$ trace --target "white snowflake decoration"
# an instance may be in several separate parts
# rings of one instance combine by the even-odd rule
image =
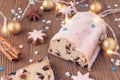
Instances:
[[[78,71],[77,75],[79,76],[72,76],[72,79],[75,80],[95,80],[90,78],[89,77],[89,73],[87,73],[83,75],[82,75],[80,71]]]
[[[36,31],[38,30],[33,30],[33,32],[29,32],[28,35],[29,35],[28,38],[28,42],[35,44],[37,44],[37,41],[39,41],[39,43],[44,43],[44,38],[48,37],[47,36],[45,33],[44,34],[42,30]]]
[[[66,6],[62,8],[58,11],[64,14],[67,14],[75,10],[70,6]]]

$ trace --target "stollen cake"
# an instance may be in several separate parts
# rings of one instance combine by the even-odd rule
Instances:
[[[99,44],[101,37],[105,37],[106,33],[106,25],[104,24],[104,20],[102,19],[97,15],[89,11],[85,11],[87,12],[77,12],[76,15],[74,15],[72,19],[61,28],[55,36],[54,35],[50,42],[50,46],[48,52],[51,54],[61,58],[65,60],[71,61],[83,67],[86,67],[90,69],[96,58],[100,50],[100,44]]]
[[[24,68],[20,69],[15,72],[10,73],[8,76],[2,76],[0,79],[1,80],[55,80],[54,77],[54,75],[49,63],[48,59],[46,58],[40,60],[39,61],[28,66]]]

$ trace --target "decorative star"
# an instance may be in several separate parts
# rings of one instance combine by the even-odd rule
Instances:
[[[54,3],[58,3],[60,0],[53,0]]]
[[[34,5],[36,0],[29,0],[29,3],[33,5]]]
[[[36,45],[40,43],[44,43],[44,39],[48,37],[47,36],[42,30],[36,31],[38,30],[33,30],[33,32],[28,32],[28,38],[27,39],[29,43],[34,43],[32,44]]]
[[[62,8],[58,11],[64,14],[69,14],[67,13],[71,12],[75,10],[70,6],[66,6]]]
[[[82,75],[80,71],[79,70],[77,74],[79,75],[77,76],[72,76],[72,79],[75,80],[95,80],[90,78],[89,77],[89,73],[87,73],[83,75]]]
[[[31,21],[36,21],[40,20],[41,16],[41,12],[40,14],[39,10],[32,9],[30,10],[29,11],[27,15],[27,18]]]
[[[63,31],[66,31],[67,30],[66,26],[64,29],[63,27]]]
[[[97,26],[94,24],[92,24],[91,27],[94,28]]]

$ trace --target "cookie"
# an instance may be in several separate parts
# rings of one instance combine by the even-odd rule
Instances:
[[[54,77],[54,75],[49,63],[48,59],[46,58],[40,60],[39,61],[28,66],[20,69],[15,72],[10,73],[8,76],[2,76],[0,79],[1,80],[55,80]]]
[[[70,78],[70,80],[95,80],[91,78],[89,78],[90,73],[87,73],[83,75],[79,70],[77,73],[77,76],[72,75]]]
[[[71,62],[71,61],[83,67],[87,67],[91,68],[92,65],[96,58],[98,54],[100,49],[99,44],[99,42],[101,35],[106,33],[106,26],[107,25],[103,24],[103,20],[97,15],[88,11],[89,12],[79,12],[66,24],[62,27],[56,35],[52,38],[50,42],[50,46],[48,51],[49,53],[58,57],[66,60]],[[96,18],[101,22],[97,23],[94,21]]]
[[[42,44],[44,43],[46,38],[47,38],[47,34],[45,34],[42,30],[36,31],[38,30],[33,30],[33,32],[28,32],[27,42],[30,43],[35,44],[33,45]]]

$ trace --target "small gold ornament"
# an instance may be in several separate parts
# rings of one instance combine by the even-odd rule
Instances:
[[[44,7],[42,6],[40,6],[40,10],[43,11],[44,11]]]
[[[7,26],[8,33],[9,32],[12,34],[16,34],[20,32],[21,30],[21,26],[19,22],[15,21],[11,22],[9,22]]]
[[[56,5],[56,9],[58,9],[58,10],[62,8],[63,8],[64,5],[60,3],[57,3]]]
[[[107,50],[106,53],[109,54],[114,54],[114,51],[110,50]]]
[[[93,2],[90,6],[90,11],[95,12],[93,13],[98,13],[102,11],[102,7],[101,3],[97,2]]]
[[[51,0],[44,0],[42,4],[42,5],[45,11],[46,10],[50,10],[54,8],[54,2]]]
[[[102,45],[102,47],[105,52],[110,51],[114,51],[117,45],[116,41],[112,38],[105,38],[107,39],[103,40]]]

